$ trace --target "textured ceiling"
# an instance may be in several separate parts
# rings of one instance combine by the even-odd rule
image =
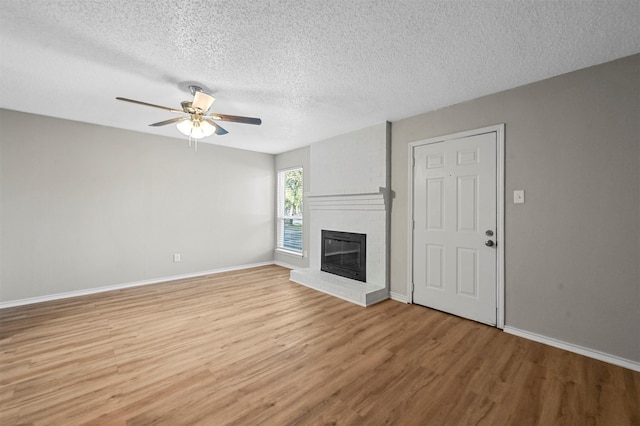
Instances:
[[[204,139],[212,143],[274,154],[377,123],[399,119],[639,52],[640,48],[640,4],[639,0],[584,1],[457,1],[379,0],[267,1],[245,0],[219,1],[46,0],[3,0],[0,4],[1,68],[0,107],[184,139],[173,125],[160,128],[147,127],[151,123],[174,117],[171,112],[115,101],[116,95],[173,107],[190,97],[185,88],[191,82],[199,83],[217,98],[212,110],[220,113],[262,117],[262,127],[224,122],[229,134]]]

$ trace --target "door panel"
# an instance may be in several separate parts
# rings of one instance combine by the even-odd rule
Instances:
[[[478,298],[478,267],[477,263],[478,257],[478,251],[474,249],[463,248],[457,247],[457,294]]]
[[[444,247],[440,245],[427,244],[427,249],[426,264],[425,262],[427,279],[426,285],[429,287],[441,290],[445,287],[443,286],[444,268]]]
[[[496,240],[484,234],[490,229],[495,235],[497,222],[496,191],[496,160],[497,136],[495,132],[418,146],[414,148],[413,209],[414,226],[413,237],[413,302],[492,325],[497,323],[496,308],[497,281],[496,248],[485,245],[486,240]]]
[[[477,176],[464,176],[458,177],[457,188],[457,193],[458,201],[457,206],[458,231],[466,231],[477,232],[477,201],[478,197],[477,190]]]
[[[427,217],[426,228],[432,230],[439,230],[443,229],[444,209],[443,197],[444,185],[443,178],[436,178],[434,179],[427,179],[427,183],[426,187],[427,191],[427,201],[428,209],[426,213]]]

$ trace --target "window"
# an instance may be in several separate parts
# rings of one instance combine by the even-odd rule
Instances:
[[[278,171],[277,206],[277,249],[283,251],[302,255],[303,195],[303,171],[302,167]]]

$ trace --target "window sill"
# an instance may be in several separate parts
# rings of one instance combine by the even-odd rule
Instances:
[[[290,250],[285,249],[281,248],[276,248],[275,251],[277,253],[295,257],[301,258],[303,257],[303,253],[301,252]]]

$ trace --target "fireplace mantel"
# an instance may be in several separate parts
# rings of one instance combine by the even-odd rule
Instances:
[[[385,210],[389,209],[390,199],[390,191],[386,188],[380,187],[378,192],[358,193],[352,193],[348,194],[342,193],[305,193],[306,205],[310,210]]]

